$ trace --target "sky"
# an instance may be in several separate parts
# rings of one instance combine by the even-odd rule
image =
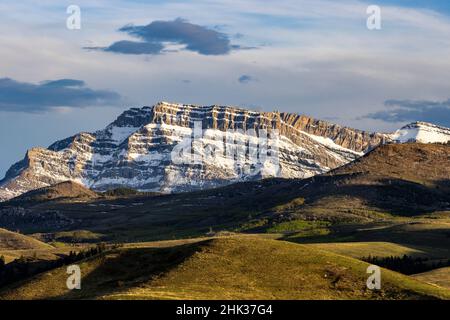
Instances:
[[[26,150],[32,147],[46,147],[55,141],[82,131],[93,131],[103,128],[129,107],[149,106],[161,101],[206,105],[231,105],[258,110],[271,111],[275,110],[304,114],[350,127],[372,131],[392,131],[417,119],[450,127],[450,1],[424,0],[373,0],[369,2],[356,0],[241,0],[154,0],[108,0],[72,1],[32,0],[15,1],[2,0],[0,7],[0,180],[11,165],[24,157]],[[367,7],[376,4],[381,8],[381,30],[367,29]],[[72,23],[70,5],[80,7],[80,29],[67,28],[67,18]]]

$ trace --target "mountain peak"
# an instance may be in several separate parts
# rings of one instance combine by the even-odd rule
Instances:
[[[406,125],[392,134],[391,137],[394,141],[401,143],[409,142],[432,143],[446,143],[450,141],[450,129],[442,126],[440,126],[430,123],[420,121],[416,121]]]

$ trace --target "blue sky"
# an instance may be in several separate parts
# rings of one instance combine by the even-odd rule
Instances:
[[[268,111],[275,110],[300,113],[365,130],[390,131],[414,120],[423,120],[450,126],[450,1],[393,0],[367,1],[347,0],[338,1],[324,0],[256,0],[228,1],[224,0],[166,1],[81,0],[77,1],[28,0],[18,1],[4,0],[0,4],[0,125],[0,176],[32,146],[43,146],[81,131],[91,131],[102,128],[128,107],[150,105],[160,100],[199,104],[228,104]],[[370,31],[366,28],[367,6],[372,4],[381,6],[382,30]],[[75,3],[81,7],[81,30],[66,29],[66,7]]]
[[[378,1],[373,1],[374,4],[379,4],[380,6],[387,5],[393,5],[412,8],[416,8],[433,10],[437,12],[446,14],[450,14],[450,2],[446,0],[380,0]]]

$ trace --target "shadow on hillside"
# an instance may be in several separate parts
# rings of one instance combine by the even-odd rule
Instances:
[[[332,228],[332,232],[328,235],[309,237],[303,237],[287,236],[282,239],[286,241],[305,244],[312,243],[326,243],[373,242],[387,242],[416,247],[427,247],[434,252],[436,250],[445,252],[442,258],[450,258],[450,227],[444,223],[438,228],[414,222],[389,226],[385,228],[364,229],[363,226],[357,225],[336,226]]]
[[[427,185],[400,179],[393,179],[382,177],[359,177],[354,174],[329,177],[322,177],[318,179],[305,190],[303,195],[307,201],[308,206],[314,207],[316,203],[325,198],[329,198],[333,196],[356,198],[360,199],[369,208],[376,208],[383,212],[389,213],[393,215],[412,216],[443,210],[450,209],[450,191],[449,193],[450,180],[441,180],[433,183],[433,185]],[[341,207],[339,201],[333,204],[337,208]],[[342,207],[348,205],[343,202]]]
[[[305,198],[305,205],[294,209],[294,213],[313,212],[314,208],[331,215],[352,209],[350,202],[341,201],[338,197],[346,197],[362,200],[363,205],[354,209],[377,209],[381,212],[394,215],[413,216],[450,208],[450,180],[439,180],[431,186],[400,179],[394,179],[358,172],[353,174],[326,175],[300,180],[269,179],[258,182],[240,183],[215,189],[186,193],[145,197],[127,197],[115,199],[104,199],[81,203],[57,203],[53,202],[29,207],[26,215],[19,212],[1,216],[13,218],[15,228],[27,232],[46,232],[78,230],[86,230],[104,234],[106,238],[125,242],[146,241],[200,236],[206,234],[211,228],[215,231],[224,230],[231,230],[253,219],[271,219],[278,216],[273,209],[300,197]],[[65,218],[69,221],[74,221],[72,225],[55,228],[46,224],[47,218],[53,215]],[[33,229],[27,230],[26,226],[30,225],[27,217],[32,217]]]
[[[271,179],[261,182],[252,182],[242,183],[215,189],[194,192],[146,197],[127,197],[115,199],[102,199],[81,203],[50,202],[26,208],[28,216],[36,216],[39,212],[39,219],[34,219],[32,224],[22,215],[13,215],[14,227],[28,233],[80,230],[86,230],[103,234],[109,239],[109,235],[116,237],[122,242],[145,241],[186,237],[200,236],[209,232],[210,228],[222,230],[237,227],[242,223],[247,222],[250,216],[254,218],[260,215],[269,214],[272,208],[290,201],[297,196],[298,190],[306,181]],[[74,223],[69,226],[55,228],[46,224],[47,212],[56,212]]]
[[[82,278],[82,289],[70,291],[53,299],[94,299],[101,296],[115,293],[119,293],[131,288],[138,287],[152,280],[176,267],[191,256],[200,249],[201,243],[195,243],[193,244],[186,244],[168,248],[141,248],[121,249],[111,252],[107,252],[101,256],[92,259],[101,259],[100,265],[94,270]]]

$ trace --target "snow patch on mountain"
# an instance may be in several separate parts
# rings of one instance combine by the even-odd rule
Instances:
[[[391,135],[392,140],[399,143],[413,142],[426,143],[446,143],[450,141],[450,129],[429,123],[423,122],[414,122],[403,127]]]

